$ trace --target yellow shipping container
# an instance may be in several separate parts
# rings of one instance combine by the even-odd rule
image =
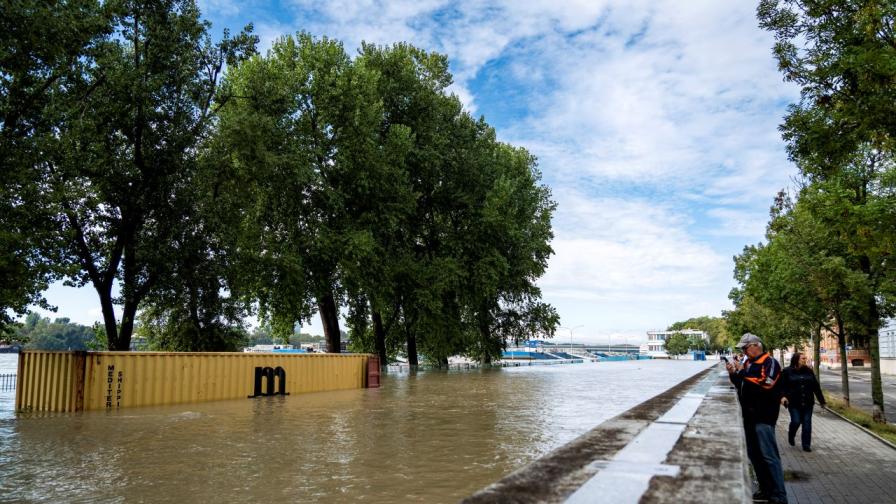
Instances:
[[[26,351],[20,354],[16,398],[16,410],[66,412],[187,403],[358,388],[366,387],[368,354],[204,353],[144,352],[68,352]]]

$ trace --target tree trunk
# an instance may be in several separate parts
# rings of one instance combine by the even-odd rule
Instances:
[[[325,294],[319,297],[318,302],[318,306],[327,344],[327,352],[332,353],[341,353],[341,336],[338,317],[338,309],[333,295],[332,290],[328,289]]]
[[[121,351],[130,351],[130,342],[132,337],[137,307],[137,301],[133,300],[126,300],[123,309],[122,318],[120,326],[120,332],[118,342]]]
[[[837,337],[841,366],[841,377],[842,391],[843,399],[848,407],[850,400],[849,395],[849,388],[847,364],[846,337],[845,331],[842,320],[839,316],[836,317],[837,327]]]
[[[382,317],[379,311],[372,308],[371,312],[374,326],[375,346],[375,352],[379,355],[381,366],[387,366],[388,363],[385,342],[385,332],[382,321]]]
[[[479,317],[478,317],[480,337],[481,338],[482,352],[480,362],[483,367],[490,365],[491,361],[491,336],[490,325],[484,311],[480,311]]]
[[[869,346],[871,361],[871,388],[873,405],[872,408],[872,416],[874,421],[878,423],[886,423],[880,369],[879,342],[879,331],[880,319],[876,300],[874,296],[870,296],[869,301],[869,322],[866,326],[869,332]]]
[[[112,303],[111,289],[104,286],[100,286],[94,285],[99,297],[103,316],[108,348],[108,350],[115,351],[122,350],[119,345],[117,321],[116,321],[113,301]]]
[[[820,352],[821,330],[821,326],[818,326],[815,330],[813,336],[813,358],[814,370],[817,380],[819,384],[821,383],[820,366]]]

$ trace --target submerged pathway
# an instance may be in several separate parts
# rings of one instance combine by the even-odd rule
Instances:
[[[896,501],[896,450],[834,414],[816,406],[812,421],[812,452],[801,451],[798,432],[795,447],[787,444],[787,431],[789,417],[783,408],[777,426],[777,438],[784,468],[789,504],[824,503],[891,503]]]

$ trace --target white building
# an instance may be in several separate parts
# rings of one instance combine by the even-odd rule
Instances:
[[[688,337],[697,336],[709,343],[709,337],[706,332],[692,329],[685,329],[674,331],[647,331],[648,342],[640,346],[640,354],[649,356],[655,358],[668,358],[669,356],[665,350],[665,343],[673,334],[680,333]]]
[[[882,374],[896,374],[896,319],[885,321],[879,332],[879,344],[880,370]]]

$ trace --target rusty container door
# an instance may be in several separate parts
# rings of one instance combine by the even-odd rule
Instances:
[[[367,364],[367,388],[376,388],[380,387],[380,363],[379,356],[373,355],[368,357]]]

